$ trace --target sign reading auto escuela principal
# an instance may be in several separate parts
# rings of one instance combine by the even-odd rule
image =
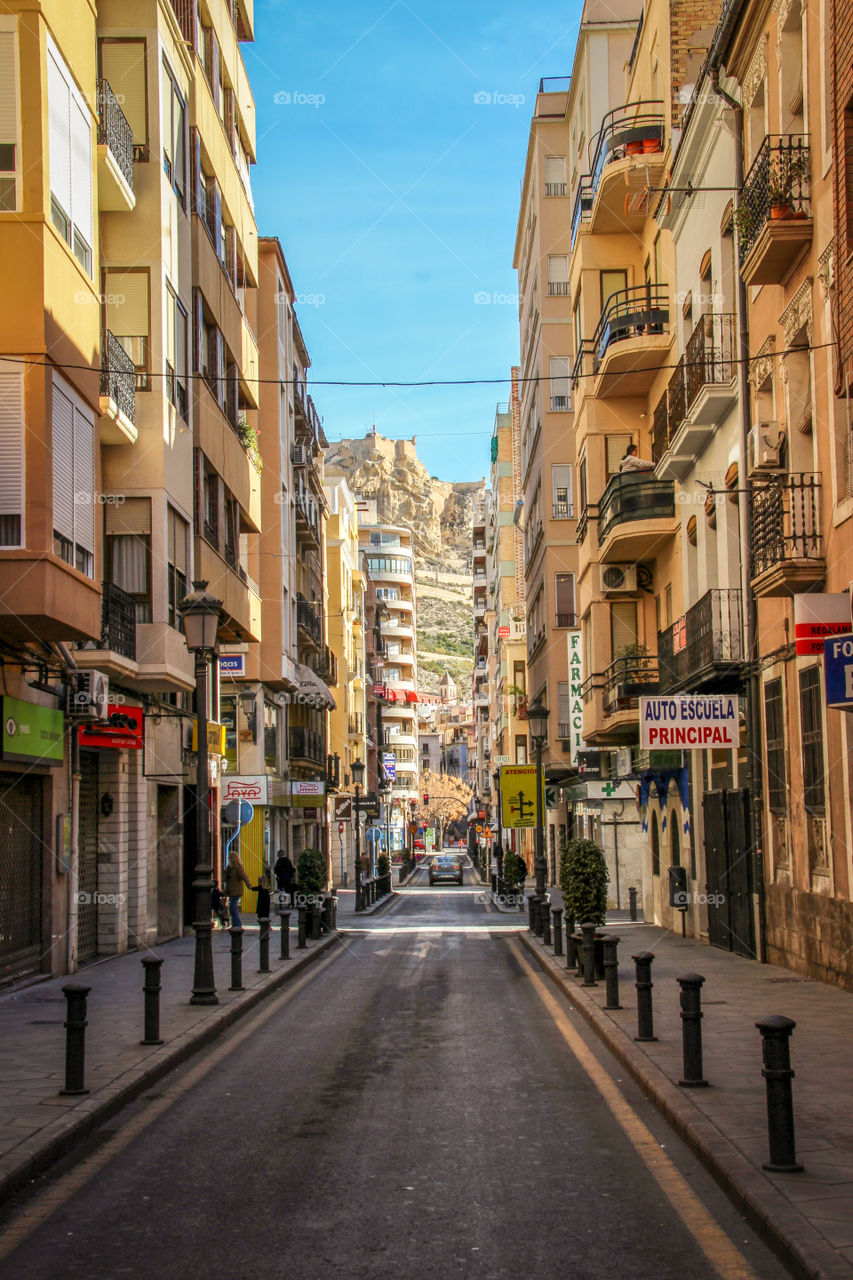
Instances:
[[[683,696],[671,697],[643,697],[639,698],[640,716],[640,749],[653,750],[679,748],[686,750],[713,748],[734,748],[740,745],[739,714],[739,698],[735,696]]]

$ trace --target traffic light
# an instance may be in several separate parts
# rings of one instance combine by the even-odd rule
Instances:
[[[424,794],[423,798],[423,802],[425,805],[429,804],[429,796],[428,794]]]

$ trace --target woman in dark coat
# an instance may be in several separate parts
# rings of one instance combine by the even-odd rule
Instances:
[[[286,893],[290,896],[291,906],[293,901],[293,888],[295,877],[295,869],[292,862],[283,850],[279,850],[274,867],[274,872],[277,890],[281,893]]]

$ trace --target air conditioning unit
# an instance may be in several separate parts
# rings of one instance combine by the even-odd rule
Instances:
[[[295,444],[291,446],[291,462],[293,466],[302,467],[306,467],[309,461],[308,456],[308,452],[305,445],[299,444]]]
[[[780,465],[782,445],[785,439],[785,431],[775,422],[770,423],[757,423],[751,429],[748,436],[747,451],[748,470],[750,474],[757,472],[777,470]]]
[[[633,564],[603,564],[599,566],[600,572],[600,585],[602,593],[606,595],[628,593],[635,593],[637,589],[637,567]]]
[[[90,721],[107,720],[109,693],[109,681],[107,675],[95,670],[78,672],[76,686],[71,694],[69,714],[76,719]]]

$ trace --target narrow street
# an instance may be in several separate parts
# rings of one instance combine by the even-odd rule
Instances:
[[[615,1066],[578,1026],[588,1051],[578,1060],[538,992],[540,981],[512,938],[525,919],[494,912],[468,870],[465,886],[429,889],[422,872],[389,910],[345,935],[344,949],[222,1038],[221,1043],[116,1119],[84,1155],[70,1160],[5,1219],[0,1276],[71,1280],[226,1275],[233,1277],[442,1277],[446,1276],[598,1278],[779,1277],[785,1274],[629,1082],[618,1085],[634,1119],[618,1121],[598,1087]],[[644,1125],[657,1139],[652,1171]]]

